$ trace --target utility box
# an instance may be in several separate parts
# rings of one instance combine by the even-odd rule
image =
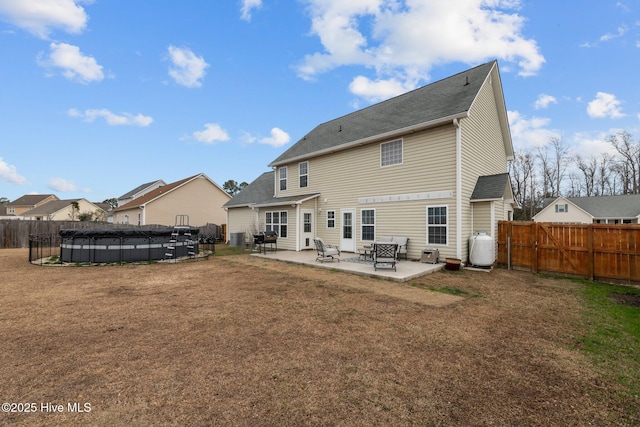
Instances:
[[[240,247],[244,245],[244,240],[245,240],[243,232],[238,232],[236,233],[230,233],[230,246],[233,247]]]
[[[439,257],[439,250],[437,249],[433,249],[427,248],[422,251],[421,262],[424,263],[430,263],[434,264],[438,263]]]

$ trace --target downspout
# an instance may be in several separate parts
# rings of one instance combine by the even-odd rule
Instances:
[[[300,204],[296,203],[296,250],[298,253],[301,249],[301,241],[302,235],[301,231],[303,228],[301,216]]]
[[[454,117],[453,124],[456,129],[456,258],[462,259],[462,156],[461,149],[462,151],[461,132],[462,132],[460,119]]]

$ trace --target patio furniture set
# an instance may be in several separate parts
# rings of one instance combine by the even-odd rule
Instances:
[[[407,259],[407,246],[408,238],[404,237],[397,237],[381,237],[375,242],[370,245],[365,245],[358,251],[360,260],[373,262],[375,272],[380,268],[390,268],[396,271],[396,263],[402,255]],[[317,251],[316,261],[324,262],[329,260],[333,261],[337,260],[339,263],[340,249],[334,246],[328,245],[320,238],[313,238]]]

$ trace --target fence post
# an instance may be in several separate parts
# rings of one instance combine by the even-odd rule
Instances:
[[[532,223],[533,228],[532,237],[533,241],[531,242],[532,258],[532,272],[537,274],[538,270],[538,250],[539,230],[539,226],[537,222]]]

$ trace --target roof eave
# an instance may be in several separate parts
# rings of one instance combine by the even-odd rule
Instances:
[[[468,118],[468,111],[463,112],[458,113],[430,121],[421,123],[407,127],[360,139],[333,147],[320,150],[310,153],[282,160],[277,162],[275,161],[267,165],[272,168],[295,162],[349,149],[355,147],[371,143],[378,141],[392,138],[438,126],[452,122],[456,119]]]

